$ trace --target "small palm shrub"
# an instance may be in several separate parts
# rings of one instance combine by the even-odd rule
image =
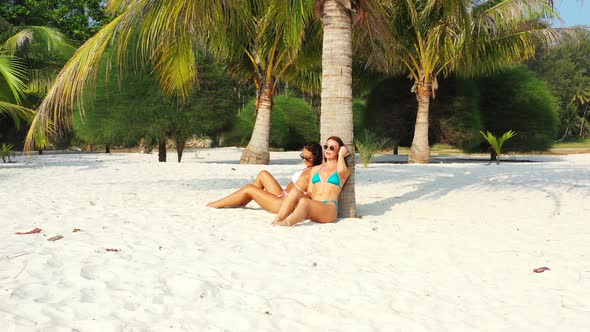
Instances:
[[[9,163],[11,162],[10,157],[11,156],[14,145],[10,144],[3,143],[0,148],[0,156],[4,164],[5,163],[8,161],[6,160],[7,158]]]
[[[483,131],[479,131],[484,138],[489,144],[492,151],[492,161],[495,156],[497,164],[499,164],[500,158],[501,153],[504,142],[518,134],[514,130],[509,130],[503,134],[500,138],[498,138],[488,131],[485,134]]]
[[[356,140],[355,138],[355,144],[365,168],[367,168],[369,164],[376,152],[380,151],[384,146],[390,139],[388,138],[378,138],[377,134],[367,129],[366,128]]]

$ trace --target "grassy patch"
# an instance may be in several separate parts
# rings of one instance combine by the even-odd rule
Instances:
[[[573,140],[562,142],[561,142],[554,144],[553,148],[555,149],[570,148],[581,148],[590,149],[590,139],[580,139],[578,140]]]

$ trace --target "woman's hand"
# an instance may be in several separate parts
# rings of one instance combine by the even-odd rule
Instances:
[[[350,153],[347,147],[345,146],[341,146],[339,150],[339,156],[346,157],[350,154]]]

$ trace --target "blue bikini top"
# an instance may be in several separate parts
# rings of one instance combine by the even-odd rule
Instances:
[[[340,186],[340,180],[339,176],[337,172],[335,172],[324,182],[329,183],[338,186]],[[314,184],[318,182],[322,182],[322,181],[319,174],[321,169],[324,166],[322,165],[318,171],[312,178],[311,180],[312,184]]]

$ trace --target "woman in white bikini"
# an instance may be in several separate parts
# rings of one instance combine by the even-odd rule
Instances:
[[[233,193],[219,200],[207,204],[207,206],[215,208],[234,207],[243,207],[253,200],[266,210],[272,213],[278,212],[285,197],[294,192],[298,192],[305,197],[311,177],[311,168],[322,163],[322,149],[319,143],[306,143],[300,156],[302,158],[306,168],[293,174],[291,181],[284,190],[274,177],[267,171],[261,171],[258,175],[253,183],[245,186]]]
[[[350,173],[344,158],[349,155],[349,151],[339,137],[333,136],[329,138],[324,146],[324,163],[320,166],[316,166],[312,168],[310,182],[309,197],[295,193],[287,197],[275,219],[272,225],[291,226],[307,219],[318,222],[326,223],[336,221],[338,214],[338,198],[343,186],[348,178]]]

